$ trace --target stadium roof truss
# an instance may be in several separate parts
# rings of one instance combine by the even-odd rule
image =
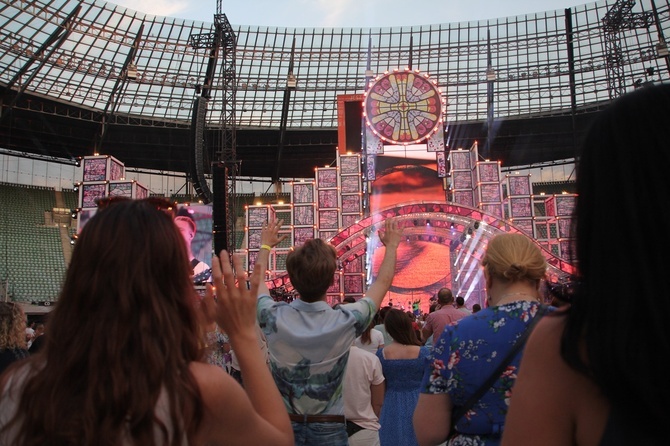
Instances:
[[[447,142],[451,125],[486,122],[490,99],[486,88],[493,82],[493,118],[498,121],[578,114],[596,110],[621,92],[670,78],[670,63],[665,37],[670,31],[670,3],[666,0],[621,0],[585,4],[568,9],[472,22],[385,28],[289,28],[232,25],[237,38],[236,65],[235,125],[240,130],[278,130],[293,48],[293,72],[296,82],[285,123],[288,130],[334,130],[337,126],[337,96],[364,93],[368,63],[373,76],[406,66],[429,74],[446,95]],[[99,123],[106,110],[117,124],[188,129],[194,100],[203,87],[208,57],[206,49],[189,46],[189,35],[213,33],[213,23],[145,15],[107,2],[94,0],[0,0],[0,82],[4,115],[9,104],[15,108]],[[224,83],[220,68],[213,81],[207,121],[210,128],[220,126]],[[16,100],[19,91],[36,100]]]

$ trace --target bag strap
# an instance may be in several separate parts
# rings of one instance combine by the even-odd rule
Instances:
[[[457,423],[472,407],[493,385],[499,378],[509,364],[524,345],[526,340],[535,326],[547,311],[548,307],[540,304],[540,308],[531,322],[523,333],[517,340],[505,357],[498,366],[491,374],[488,378],[467,401],[452,414],[452,422],[451,426],[454,430]]]

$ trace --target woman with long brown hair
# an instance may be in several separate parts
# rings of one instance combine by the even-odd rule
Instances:
[[[79,236],[58,302],[49,320],[49,334],[43,349],[24,363],[10,368],[0,382],[0,444],[25,445],[58,444],[85,445],[292,444],[293,440],[290,423],[277,389],[257,348],[254,328],[255,290],[260,282],[260,273],[251,277],[252,291],[238,288],[228,260],[212,259],[217,301],[210,295],[206,301],[209,312],[227,332],[235,349],[246,353],[240,358],[248,387],[247,393],[221,368],[201,362],[204,345],[202,323],[197,312],[199,304],[190,276],[190,267],[184,242],[169,212],[170,204],[151,200],[117,200],[99,211],[86,225]],[[235,270],[242,271],[238,260]]]
[[[386,382],[386,391],[380,419],[380,435],[381,445],[398,445],[409,446],[417,444],[412,423],[412,415],[418,400],[421,381],[423,376],[424,362],[429,353],[429,347],[423,347],[418,339],[410,318],[405,312],[398,309],[389,309],[384,319],[384,324],[387,332],[393,338],[393,342],[377,352],[382,368]]]

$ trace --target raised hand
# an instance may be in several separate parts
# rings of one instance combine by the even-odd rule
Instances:
[[[402,239],[403,232],[402,228],[399,228],[396,218],[386,218],[384,226],[384,231],[378,231],[379,236],[380,240],[387,248],[390,247],[397,248]]]
[[[282,218],[278,220],[271,220],[265,224],[263,226],[261,234],[261,245],[266,245],[272,247],[277,246],[281,241],[285,240],[289,236],[286,234],[279,236],[278,232],[281,228],[283,222]]]
[[[239,256],[233,256],[234,271],[227,259],[229,258],[228,254],[224,249],[219,256],[212,256],[212,269],[213,283],[208,285],[203,303],[206,316],[217,323],[229,336],[233,347],[239,337],[245,338],[250,337],[255,338],[256,297],[261,277],[261,272],[255,270],[247,283],[247,278],[242,266],[242,262]]]

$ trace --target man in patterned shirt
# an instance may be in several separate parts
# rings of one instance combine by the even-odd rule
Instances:
[[[396,264],[397,249],[403,234],[394,219],[387,219],[379,236],[386,249],[376,279],[364,297],[354,303],[341,304],[332,309],[326,302],[326,292],[333,282],[337,266],[337,257],[334,247],[320,239],[310,239],[289,254],[286,261],[287,270],[292,284],[300,297],[289,304],[273,300],[263,282],[258,291],[257,318],[268,342],[271,372],[280,391],[292,421],[296,444],[336,444],[347,445],[348,439],[346,431],[342,393],[344,374],[352,342],[370,324],[391,284]],[[261,249],[256,261],[256,268],[267,268],[270,250],[287,237],[277,235],[283,221],[279,220],[264,225],[261,235]]]

